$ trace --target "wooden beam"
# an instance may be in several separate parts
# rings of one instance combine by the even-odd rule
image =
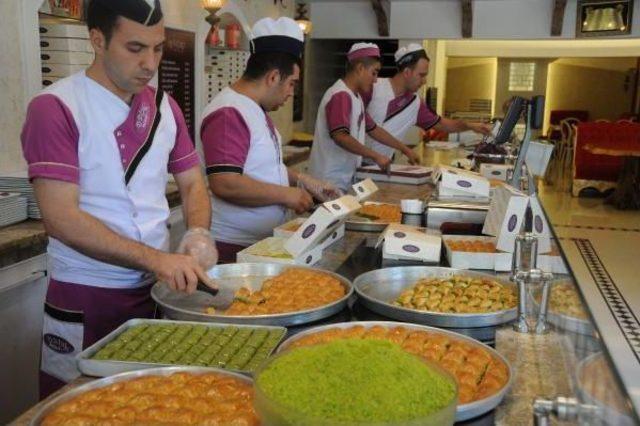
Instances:
[[[551,36],[560,36],[562,32],[563,22],[567,0],[553,0],[554,4],[552,19],[551,28]]]
[[[472,0],[461,0],[462,12],[462,38],[471,38],[473,31],[473,13],[472,8],[473,4]]]
[[[389,36],[389,0],[371,0],[371,3],[377,18],[378,34],[385,37]]]

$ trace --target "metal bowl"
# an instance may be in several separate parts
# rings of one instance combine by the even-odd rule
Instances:
[[[357,277],[354,282],[355,290],[363,305],[381,315],[402,321],[448,328],[475,328],[495,326],[514,320],[518,314],[515,307],[511,309],[485,313],[471,313],[465,314],[422,311],[393,305],[393,301],[405,290],[413,287],[419,279],[431,277],[449,277],[455,275],[461,275],[495,280],[505,286],[516,287],[513,283],[492,275],[472,271],[441,267],[414,266],[381,269],[368,272]]]
[[[458,405],[456,411],[456,421],[458,422],[474,418],[486,413],[492,410],[500,404],[513,383],[513,371],[509,362],[499,353],[494,349],[471,338],[454,332],[442,329],[420,325],[385,321],[364,321],[362,322],[348,322],[315,327],[299,333],[285,340],[279,347],[276,352],[276,355],[286,350],[295,342],[307,336],[333,328],[338,328],[345,329],[357,326],[363,326],[368,329],[377,326],[381,326],[391,328],[400,326],[409,329],[429,332],[443,334],[481,348],[500,360],[506,365],[509,372],[509,379],[505,385],[496,393],[486,398],[469,403]]]
[[[338,274],[316,268],[294,265],[266,263],[239,263],[233,264],[218,265],[209,270],[208,274],[212,279],[220,281],[224,286],[237,290],[244,286],[254,291],[259,290],[266,279],[277,275],[290,268],[307,269],[326,274],[338,279],[345,289],[345,296],[329,304],[308,310],[276,314],[235,316],[220,314],[207,314],[203,305],[199,303],[198,299],[185,294],[172,291],[164,284],[156,282],[151,291],[151,295],[168,318],[177,320],[200,321],[260,325],[289,326],[309,323],[332,316],[345,308],[353,290],[351,282]]]
[[[86,392],[116,383],[147,376],[168,376],[175,373],[183,372],[195,374],[216,373],[223,375],[231,376],[247,383],[253,384],[253,380],[246,376],[241,374],[215,368],[201,367],[164,367],[141,370],[119,374],[90,382],[72,389],[56,397],[44,405],[36,414],[30,422],[30,426],[36,426],[40,425],[47,415],[58,406]]]

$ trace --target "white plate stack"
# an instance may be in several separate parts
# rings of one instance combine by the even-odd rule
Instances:
[[[8,192],[17,193],[26,198],[27,202],[27,213],[29,218],[37,219],[41,219],[41,213],[35,198],[33,187],[29,181],[27,172],[26,170],[12,173],[6,173],[0,176],[0,192]]]
[[[23,197],[18,193],[0,192],[0,227],[6,226],[21,222],[27,219],[27,199]]]

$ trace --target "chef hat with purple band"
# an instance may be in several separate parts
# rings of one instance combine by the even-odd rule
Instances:
[[[139,23],[146,26],[152,26],[158,23],[163,17],[161,6],[159,0],[91,0],[91,1],[101,5],[101,6],[110,10],[116,14]]]
[[[304,35],[298,24],[293,19],[286,17],[281,17],[276,20],[269,18],[263,18],[255,23],[252,30],[253,35],[252,42],[252,53],[275,52],[279,52],[288,53],[298,58],[302,55],[303,49]]]
[[[409,44],[401,47],[395,52],[394,57],[397,66],[402,66],[402,65],[411,61],[417,56],[424,57],[428,59],[428,55],[425,49],[420,44],[414,43]]]
[[[352,46],[347,54],[347,58],[349,62],[362,58],[367,57],[380,58],[380,51],[378,46],[373,43],[368,43],[361,42],[353,44]]]

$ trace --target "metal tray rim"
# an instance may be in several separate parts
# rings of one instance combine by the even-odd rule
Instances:
[[[385,268],[369,271],[360,275],[354,279],[354,288],[358,297],[362,298],[365,304],[380,314],[394,317],[394,312],[398,315],[419,317],[426,321],[432,321],[442,324],[448,320],[452,322],[460,321],[461,322],[478,320],[479,319],[492,324],[483,324],[479,326],[485,326],[498,325],[515,319],[517,313],[517,307],[509,309],[492,312],[480,313],[447,313],[427,311],[421,311],[403,307],[395,306],[388,302],[377,299],[363,292],[362,287],[369,276],[379,274],[384,271],[390,274],[395,270],[411,268],[413,270],[422,270],[436,274],[441,273],[446,273],[485,277],[499,282],[504,285],[515,286],[514,284],[502,278],[481,272],[436,266],[397,266],[399,267]],[[469,327],[472,325],[466,324],[460,324],[455,327]]]
[[[314,327],[296,334],[288,338],[281,343],[274,354],[279,354],[285,350],[293,343],[303,337],[332,328],[348,328],[361,325],[366,328],[370,328],[377,325],[388,327],[402,327],[445,334],[483,348],[493,355],[499,358],[507,367],[509,374],[509,378],[507,382],[498,392],[493,395],[483,399],[469,403],[459,405],[456,409],[456,421],[462,421],[474,418],[487,412],[499,405],[512,385],[513,379],[513,369],[510,363],[501,353],[487,345],[472,338],[446,329],[417,324],[396,322],[392,321],[353,321]]]
[[[174,373],[185,372],[196,374],[215,373],[232,376],[240,380],[253,384],[253,380],[247,376],[237,373],[216,368],[207,367],[181,366],[176,366],[172,367],[163,367],[125,372],[116,375],[94,380],[67,391],[55,397],[44,404],[36,413],[29,424],[31,426],[39,426],[47,413],[58,405],[82,393],[123,381],[135,378],[156,375],[168,376]]]
[[[276,314],[256,315],[212,315],[201,312],[192,311],[178,307],[168,306],[155,294],[154,290],[161,283],[156,283],[151,290],[151,295],[154,300],[163,310],[168,309],[174,312],[193,317],[209,322],[216,320],[223,322],[237,324],[261,324],[265,322],[269,322],[273,325],[280,325],[282,326],[302,324],[319,320],[329,316],[339,311],[346,306],[348,300],[354,292],[353,284],[346,278],[334,272],[309,266],[272,263],[254,263],[249,262],[224,265],[218,265],[213,268],[238,267],[238,265],[246,265],[249,267],[263,268],[272,267],[282,270],[290,268],[301,269],[306,269],[327,274],[339,280],[346,289],[346,294],[341,298],[329,304],[315,308],[299,311]],[[299,320],[308,316],[309,320]]]
[[[129,320],[122,324],[107,335],[82,351],[75,356],[78,368],[81,372],[87,375],[97,377],[103,377],[126,372],[146,369],[166,367],[180,367],[180,365],[131,361],[113,360],[93,360],[91,357],[127,329],[140,324],[179,324],[202,325],[208,327],[231,327],[276,330],[281,331],[282,335],[277,344],[269,354],[273,354],[279,345],[286,338],[287,331],[286,327],[278,326],[222,323],[208,322],[185,321],[158,319],[152,319],[136,318]],[[248,370],[219,369],[221,370],[246,375],[251,375]],[[97,372],[102,368],[111,370],[101,373]]]

